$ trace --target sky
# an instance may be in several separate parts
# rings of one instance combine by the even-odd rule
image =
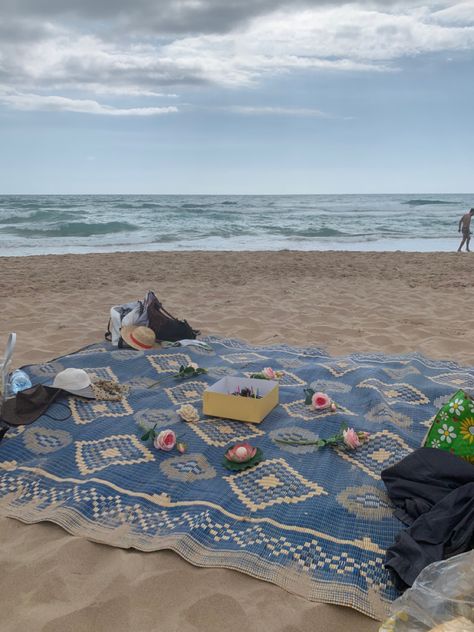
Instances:
[[[406,193],[468,193],[474,191],[474,0],[393,1],[363,0],[356,2],[300,0],[0,0],[0,194],[82,193],[187,194]]]

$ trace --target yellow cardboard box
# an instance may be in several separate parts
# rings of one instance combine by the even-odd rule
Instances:
[[[278,382],[267,380],[226,376],[205,390],[203,394],[203,413],[207,415],[253,423],[260,423],[279,402],[279,387]],[[232,394],[240,388],[252,388],[262,397],[254,398],[238,396]]]

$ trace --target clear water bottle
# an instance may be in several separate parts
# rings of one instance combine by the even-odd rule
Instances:
[[[17,369],[10,375],[9,384],[9,389],[12,394],[15,394],[26,389],[31,387],[32,385],[31,381],[28,375],[24,371]]]

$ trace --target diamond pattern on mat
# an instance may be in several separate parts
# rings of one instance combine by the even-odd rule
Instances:
[[[233,364],[241,364],[243,365],[261,361],[262,360],[268,360],[268,357],[254,352],[248,352],[244,353],[237,353],[222,355],[221,358]]]
[[[392,516],[393,510],[386,492],[374,486],[368,485],[363,485],[356,487],[348,487],[337,495],[337,502],[350,512],[361,518],[365,518],[376,521],[380,521],[384,518]]]
[[[121,401],[91,400],[86,400],[72,396],[68,398],[68,403],[75,423],[80,425],[89,424],[102,417],[122,417],[133,413],[133,410],[128,402],[127,398],[123,397]]]
[[[336,380],[316,380],[310,383],[310,388],[317,392],[317,391],[327,393],[347,393],[352,390],[352,386]]]
[[[173,403],[173,404],[178,405],[200,401],[201,401],[203,393],[207,386],[207,384],[203,382],[186,380],[175,386],[164,389],[167,395]]]
[[[264,435],[265,433],[253,424],[247,424],[237,421],[222,419],[217,420],[207,420],[189,424],[188,427],[196,433],[206,444],[216,447],[223,447],[231,443],[242,441],[255,437]]]
[[[333,412],[329,409],[318,411],[314,409],[310,405],[306,405],[304,399],[300,399],[292,402],[282,404],[282,406],[287,412],[289,416],[307,421],[314,421],[331,415],[335,417],[339,414],[355,416],[357,414],[338,404],[337,405],[338,407],[336,412]]]
[[[86,368],[85,370],[90,377],[92,381],[99,379],[104,380],[108,380],[119,381],[116,375],[112,369],[107,366],[102,367]]]
[[[253,468],[240,472],[236,475],[224,477],[240,501],[252,511],[258,511],[276,504],[292,504],[304,501],[314,496],[327,495],[326,491],[318,484],[308,480],[287,464],[284,458],[265,460]]]
[[[342,448],[335,448],[336,453],[345,460],[361,469],[374,479],[379,480],[381,471],[393,465],[405,457],[412,450],[402,438],[388,430],[375,433],[371,433],[369,441],[353,451],[346,450]]]
[[[32,452],[38,454],[45,454],[54,452],[68,445],[72,442],[72,437],[70,433],[64,430],[44,428],[39,426],[33,426],[26,431],[23,435],[23,440],[27,448]]]
[[[401,427],[406,428],[410,427],[412,425],[413,421],[411,417],[393,410],[387,403],[381,402],[373,407],[366,413],[365,418],[368,421],[381,424],[387,423],[393,423]]]
[[[284,368],[290,368],[297,369],[303,366],[304,366],[305,363],[301,360],[297,358],[293,358],[287,357],[281,356],[283,357],[277,357],[276,360],[279,364],[281,366]]]
[[[337,360],[330,361],[320,365],[327,369],[330,373],[336,377],[341,377],[347,374],[360,368],[362,368],[361,365],[355,362],[349,358]]]
[[[395,369],[391,368],[383,368],[383,371],[393,379],[401,379],[405,378],[409,375],[414,374],[418,374],[421,372],[417,368],[412,366],[407,366],[409,367],[404,367]]]
[[[429,399],[419,390],[410,384],[402,383],[397,383],[387,384],[375,378],[370,378],[361,382],[356,386],[359,388],[368,388],[376,390],[389,404],[394,403],[401,403],[413,405],[423,405],[429,403]]]
[[[191,362],[191,358],[187,354],[174,353],[169,354],[159,354],[147,355],[146,358],[158,373],[177,373],[182,365],[186,366]]]
[[[28,368],[28,373],[31,375],[37,376],[43,379],[45,378],[49,378],[53,380],[57,373],[63,370],[64,366],[58,361],[52,362],[39,365],[34,365]]]
[[[131,465],[139,463],[143,463],[154,460],[152,453],[133,435],[114,435],[102,439],[87,441],[80,441],[76,442],[76,463],[81,474],[86,475],[102,470],[111,466],[124,465]]]
[[[455,389],[462,389],[468,391],[474,390],[474,375],[466,369],[466,371],[441,374],[429,377],[433,382],[452,387]]]
[[[280,386],[287,386],[285,387],[291,386],[302,387],[306,385],[306,382],[293,373],[289,372],[290,371],[285,371],[283,376],[277,380]],[[244,372],[245,377],[250,377],[254,372]]]
[[[189,482],[206,479],[210,479],[216,477],[216,470],[202,454],[189,454],[187,455],[174,457],[163,461],[160,465],[160,469],[171,479]]]
[[[310,576],[315,572],[332,575],[333,570],[343,576],[349,576],[356,572],[368,586],[375,586],[379,589],[387,590],[387,577],[383,567],[383,555],[371,547],[365,552],[371,559],[362,559],[358,551],[353,549],[349,541],[342,550],[341,545],[310,537],[296,544],[279,531],[270,533],[258,523],[248,524],[216,519],[209,509],[193,512],[184,510],[173,516],[166,507],[166,499],[163,494],[156,497],[156,504],[142,506],[124,496],[114,493],[105,494],[93,485],[86,488],[73,484],[65,485],[60,489],[52,489],[40,479],[7,472],[0,480],[0,494],[17,494],[19,504],[34,503],[36,507],[45,509],[53,504],[64,503],[73,496],[79,506],[87,507],[90,519],[111,529],[126,525],[131,532],[147,537],[155,537],[162,533],[182,532],[184,527],[196,533],[204,534],[215,542],[226,542],[244,550],[258,545],[267,554],[286,561],[285,565],[296,563],[300,571]]]

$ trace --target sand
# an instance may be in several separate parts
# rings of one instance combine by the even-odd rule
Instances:
[[[110,305],[142,297],[149,287],[155,290],[169,310],[207,333],[223,334],[259,343],[285,342],[326,347],[333,355],[359,351],[409,352],[419,351],[429,356],[472,364],[474,346],[472,272],[474,254],[348,253],[271,252],[267,253],[122,253],[102,255],[68,255],[0,259],[0,344],[4,345],[9,330],[19,334],[14,366],[47,360],[103,338]],[[376,631],[379,624],[349,609],[308,602],[277,587],[229,570],[195,568],[171,552],[143,553],[116,549],[71,536],[52,524],[25,525],[10,519],[0,519],[0,632],[99,632],[152,631],[301,632]]]

